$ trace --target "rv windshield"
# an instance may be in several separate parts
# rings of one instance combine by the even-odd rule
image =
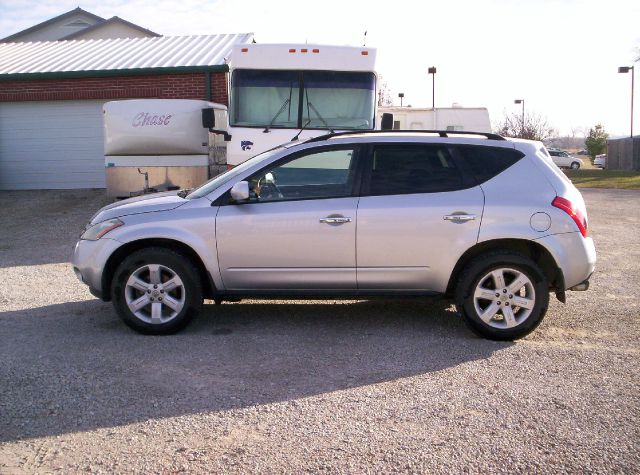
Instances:
[[[242,127],[299,128],[309,120],[308,128],[317,129],[372,129],[374,125],[375,78],[372,72],[298,71],[246,70],[235,70],[232,75],[231,114],[230,121],[232,126]]]

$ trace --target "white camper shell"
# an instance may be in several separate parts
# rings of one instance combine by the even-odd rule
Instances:
[[[384,113],[393,113],[394,124],[393,128],[397,130],[442,130],[447,131],[492,132],[488,110],[482,107],[466,108],[454,104],[454,107],[440,108],[395,107],[379,107],[379,118]]]
[[[224,129],[227,123],[226,106],[199,100],[165,99],[140,99],[108,102],[103,106],[105,166],[108,197],[127,197],[150,188],[154,191],[195,187],[208,179],[213,138],[208,129],[203,127],[202,109],[213,108],[217,128]],[[145,185],[145,172],[149,181]]]

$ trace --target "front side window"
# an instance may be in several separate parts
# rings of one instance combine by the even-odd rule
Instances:
[[[401,145],[381,145],[375,147],[372,159],[369,182],[368,195],[385,195],[442,192],[460,189],[464,187],[462,176],[449,153],[445,147],[437,145],[405,144]]]
[[[345,197],[351,195],[353,183],[354,159],[355,149],[335,149],[309,153],[295,158],[262,171],[249,178],[250,188],[253,202],[268,202],[275,201]]]
[[[266,151],[248,160],[228,171],[214,177],[197,188],[185,197],[188,199],[197,199],[205,196],[239,175],[243,173],[249,168],[254,166],[258,163],[269,160],[273,156],[281,151],[283,147],[276,147],[276,148]]]
[[[231,88],[230,122],[232,126],[249,127],[300,128],[304,126],[311,129],[372,129],[374,125],[375,80],[374,73],[361,72],[305,71],[248,70],[234,70],[232,75]]]

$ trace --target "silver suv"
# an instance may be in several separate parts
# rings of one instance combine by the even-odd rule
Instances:
[[[542,143],[505,138],[491,134],[412,132],[335,133],[300,142],[293,142],[265,152],[189,192],[155,194],[122,201],[103,208],[93,217],[75,248],[74,271],[94,295],[111,302],[126,324],[142,333],[167,334],[183,328],[200,310],[204,297],[219,302],[246,297],[339,297],[406,296],[442,294],[451,296],[472,330],[488,339],[509,340],[526,336],[540,323],[547,310],[550,290],[564,303],[566,290],[586,290],[597,259],[593,242],[587,234],[587,215],[582,195],[551,161]]]

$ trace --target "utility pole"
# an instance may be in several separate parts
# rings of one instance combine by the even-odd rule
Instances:
[[[521,134],[522,138],[524,138],[525,128],[525,100],[523,99],[518,99],[514,100],[515,105],[516,104],[522,104],[522,117]]]

